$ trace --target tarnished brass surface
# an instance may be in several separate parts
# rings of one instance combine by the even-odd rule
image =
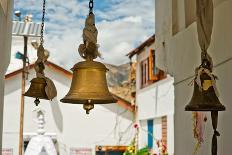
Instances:
[[[61,101],[62,102],[76,104],[101,104],[114,103],[115,101],[113,97],[109,91],[107,86],[106,75],[107,67],[106,69],[105,65],[99,62],[88,60],[89,61],[84,61],[77,63],[72,69],[73,73],[72,84],[71,82],[71,87],[68,93]]]
[[[200,78],[201,78],[201,82],[204,88],[206,89],[200,90],[198,85],[197,84],[195,80],[194,83],[194,90],[192,98],[190,102],[185,108],[186,111],[223,111],[225,110],[225,106],[221,104],[221,103],[218,98],[212,85],[212,82],[210,77],[205,73],[203,73]]]
[[[29,89],[28,90],[24,95],[26,96],[40,99],[44,99],[48,100],[48,98],[46,94],[45,89],[46,85],[47,85],[45,80],[44,78],[40,78],[36,77],[37,78],[33,78],[31,81],[31,84]]]

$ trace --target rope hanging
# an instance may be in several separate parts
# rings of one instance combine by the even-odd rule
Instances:
[[[95,16],[93,12],[93,7],[94,5],[93,0],[90,0],[89,3],[89,14],[86,19],[85,24],[85,26],[83,30],[83,44],[80,44],[78,50],[79,53],[81,57],[87,60],[92,60],[97,58],[98,57],[102,58],[101,57],[101,55],[98,50],[99,46],[97,43],[98,30],[97,29],[95,25]]]

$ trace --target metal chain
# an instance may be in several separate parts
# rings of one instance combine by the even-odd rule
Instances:
[[[93,13],[93,10],[94,4],[93,0],[90,0],[89,3],[89,14]]]
[[[43,35],[44,31],[44,23],[45,19],[46,7],[46,0],[43,0],[43,9],[42,20],[41,27],[41,31],[40,44],[43,45],[44,41]]]

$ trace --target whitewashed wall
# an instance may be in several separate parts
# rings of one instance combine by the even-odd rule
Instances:
[[[24,53],[24,46],[23,36],[12,36],[12,40],[11,55],[11,59],[9,67],[7,69],[7,73],[9,73],[21,68],[22,68],[23,65],[22,60],[18,59],[15,58],[16,53],[19,52]],[[37,57],[37,50],[31,45],[31,41],[34,40],[38,40],[39,38],[32,37],[28,37],[27,54],[27,55],[30,59],[30,63],[34,63],[36,61]]]
[[[169,73],[173,74],[175,81],[175,105],[174,124],[175,154],[179,155],[192,153],[196,142],[193,138],[192,127],[192,116],[191,112],[185,112],[184,108],[192,96],[193,88],[187,84],[193,79],[185,80],[185,79],[194,75],[194,70],[200,63],[200,49],[198,43],[197,36],[196,23],[192,23],[189,27],[182,29],[178,33],[167,40],[164,48],[160,52],[165,52],[166,57],[166,61],[160,60],[158,59],[160,67],[166,66]],[[218,154],[230,155],[232,151],[231,144],[231,132],[232,128],[231,121],[232,116],[231,95],[232,86],[231,82],[232,76],[232,62],[231,60],[232,54],[231,50],[232,46],[231,42],[232,38],[232,20],[230,15],[232,14],[232,0],[214,0],[215,7],[214,14],[214,24],[211,44],[208,53],[212,56],[215,65],[221,64],[214,68],[214,72],[219,78],[217,84],[220,94],[220,100],[226,107],[226,112],[219,112],[219,120],[218,129],[222,135],[218,139]],[[210,154],[211,140],[213,132],[211,125],[211,120],[208,112],[208,120],[205,132],[205,140],[201,150],[200,149],[199,155],[203,155]],[[178,10],[182,8],[177,6]],[[180,16],[177,18],[184,18]],[[155,22],[159,24],[159,21]]]
[[[60,103],[59,100],[69,91],[70,79],[60,73],[55,72],[47,67],[46,70],[46,75],[54,80],[56,86],[58,91],[58,97],[51,102],[42,100],[40,105],[46,112],[45,116],[46,118],[46,131],[57,135],[58,147],[61,155],[65,155],[69,154],[70,148],[78,148],[83,147],[90,148],[94,150],[96,145],[129,145],[134,135],[134,130],[132,122],[133,113],[116,104],[102,105],[98,105],[91,111],[90,115],[86,115],[81,105],[75,105],[64,103]],[[21,74],[7,80],[6,79],[5,97],[4,120],[4,130],[3,137],[4,141],[3,146],[6,148],[13,147],[15,155],[18,153],[18,140],[19,124],[20,102],[20,98]],[[33,120],[33,114],[32,110],[36,107],[33,102],[35,100],[25,97],[25,115],[24,134],[30,134],[35,133],[37,127]],[[34,77],[34,72],[32,69],[30,72],[29,80]],[[29,85],[27,81],[27,89]]]
[[[174,119],[173,121],[174,113],[174,88],[173,84],[174,80],[171,76],[168,75],[167,78],[150,85],[146,87],[141,89],[141,69],[140,62],[144,60],[149,57],[149,53],[150,49],[155,49],[156,45],[156,42],[151,45],[143,49],[137,56],[136,79],[136,103],[138,106],[138,119],[140,123],[141,129],[139,133],[139,147],[141,148],[147,145],[147,133],[143,130],[147,130],[147,120],[153,119],[154,123],[154,136],[157,140],[161,140],[162,132],[161,124],[161,120],[162,116],[167,116],[167,133],[168,153],[173,155],[174,151]],[[158,151],[157,150],[156,142],[154,142],[154,150]],[[157,57],[160,55],[156,55]]]
[[[161,140],[162,139],[160,135],[161,135],[162,131],[161,124],[161,117],[163,116],[167,116],[167,139],[168,153],[173,155],[174,151],[174,98],[174,93],[173,78],[169,77],[167,77],[169,78],[158,82],[139,91],[137,95],[138,113],[138,119],[142,122],[141,127],[147,129],[147,123],[146,125],[147,120],[152,119],[153,119],[154,123],[154,136],[157,140]],[[139,136],[140,142],[138,146],[143,147],[147,145],[147,136],[145,132],[144,134],[144,130],[140,130],[140,134],[142,135]],[[154,140],[154,149],[157,150],[156,142]]]
[[[139,120],[149,119],[151,118],[160,117],[171,114],[174,114],[174,93],[173,78],[169,76],[165,79],[157,82],[147,87],[142,89],[137,92],[137,100],[136,100],[139,107],[138,110],[138,116]]]
[[[2,133],[3,117],[4,99],[4,76],[5,74],[10,61],[10,56],[11,38],[12,16],[13,0],[0,0],[0,57],[1,61],[0,66],[0,133]],[[2,146],[2,134],[0,134],[0,150]]]

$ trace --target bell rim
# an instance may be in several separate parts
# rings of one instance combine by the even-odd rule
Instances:
[[[40,99],[49,100],[47,96],[46,97],[40,96],[38,96],[34,95],[36,96],[30,95],[29,96],[28,90],[27,92],[22,95],[24,96],[32,98],[33,98],[37,99],[36,98]]]
[[[210,109],[208,105],[204,106],[203,105],[199,106],[188,105],[185,107],[185,111],[225,111],[226,109],[227,108],[223,105],[214,106],[214,108],[210,107]]]
[[[106,100],[102,99],[76,99],[68,98],[65,97],[59,101],[63,102],[61,103],[77,104],[84,104],[88,103],[88,100],[89,100],[93,101],[89,104],[112,104],[118,101],[112,97],[111,99],[104,99]]]
[[[27,95],[25,92],[24,96],[31,98],[37,99],[35,98],[46,100],[50,100],[48,98],[42,97],[38,97],[30,95]]]

